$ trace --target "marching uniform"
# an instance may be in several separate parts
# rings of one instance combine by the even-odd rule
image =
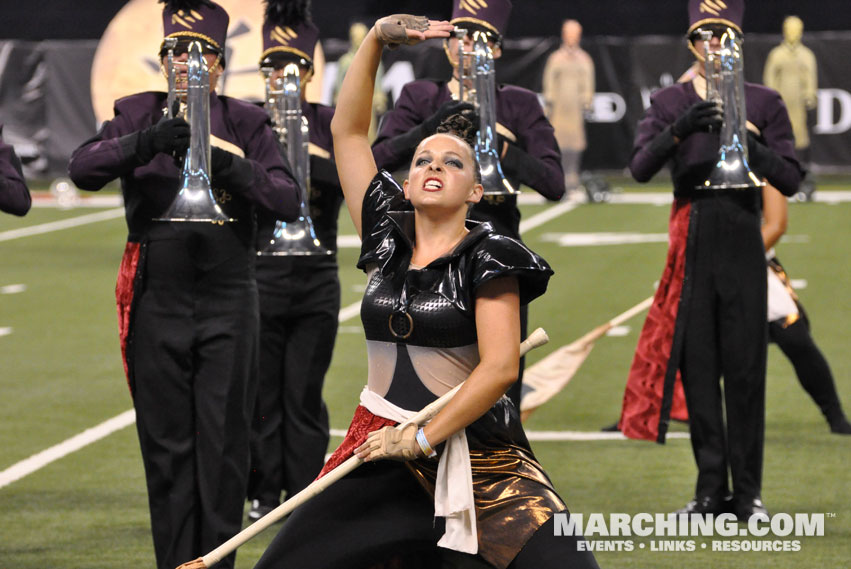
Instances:
[[[248,494],[253,506],[248,516],[254,520],[279,504],[282,490],[291,497],[312,481],[322,468],[330,437],[328,411],[321,397],[324,378],[330,364],[337,331],[340,305],[340,287],[336,257],[337,221],[342,200],[342,193],[332,157],[333,147],[330,129],[333,107],[302,101],[301,110],[309,125],[310,171],[311,175],[309,197],[310,216],[319,241],[331,254],[283,256],[261,255],[257,261],[257,278],[260,301],[261,326],[259,386],[252,424],[252,463]],[[285,35],[272,33],[277,25],[266,17],[262,64],[283,63],[297,57],[309,62],[319,30],[309,22],[282,22],[296,35],[284,45],[280,41]],[[276,220],[267,214],[259,217],[258,244],[259,251],[272,241]]]
[[[499,158],[503,173],[516,190],[524,183],[551,201],[561,200],[565,192],[565,183],[560,154],[552,126],[547,119],[535,93],[517,86],[499,85],[495,91],[495,114],[497,122],[497,132],[508,144],[505,156]],[[458,83],[456,79],[448,81],[419,80],[406,84],[392,110],[383,116],[378,136],[373,146],[373,152],[378,168],[392,171],[409,167],[415,149],[420,140],[434,132],[424,132],[418,127],[457,97]],[[469,215],[471,219],[490,222],[496,232],[520,240],[520,216],[516,195],[485,195],[472,209]],[[494,0],[474,12],[470,2],[455,1],[451,22],[457,26],[484,30],[499,38],[507,24],[511,9],[510,0]],[[519,409],[523,363],[522,359],[518,382],[509,391],[509,396]],[[524,306],[521,312],[521,335],[525,338],[528,325],[528,311]],[[409,143],[399,144],[400,136],[410,140],[410,134],[418,134]]]
[[[759,501],[761,489],[766,347],[766,285],[764,252],[760,230],[760,193],[756,190],[698,190],[717,161],[718,134],[696,131],[677,142],[672,126],[703,98],[704,88],[697,79],[658,90],[638,128],[630,168],[637,181],[646,181],[668,162],[672,174],[675,198],[669,225],[669,250],[662,278],[640,336],[624,396],[620,427],[627,437],[665,442],[676,377],[681,376],[690,418],[691,439],[698,470],[695,498],[699,508],[717,512],[728,495],[728,466],[732,476],[734,506],[745,512]],[[769,89],[745,83],[746,119],[759,130],[765,143],[751,152],[753,169],[786,195],[795,193],[802,174],[795,159],[791,127],[779,94]],[[744,5],[731,1],[712,18],[706,18],[706,2],[690,1],[691,30],[718,22],[738,28]],[[725,401],[721,401],[720,378],[723,374]],[[758,165],[757,155],[768,157]]]
[[[149,128],[162,123],[167,93],[145,92],[115,101],[115,117],[105,123],[98,134],[73,152],[68,171],[81,189],[98,190],[111,179],[120,178],[129,233],[116,288],[122,353],[136,413],[138,431],[147,480],[154,543],[158,569],[171,569],[216,547],[240,530],[248,471],[250,410],[254,400],[258,330],[258,306],[255,276],[255,206],[290,220],[297,214],[295,186],[278,151],[276,139],[262,108],[234,99],[210,93],[210,127],[213,152],[211,184],[219,206],[233,223],[153,221],[164,213],[179,189],[180,172],[172,156],[161,152],[145,158],[141,149]],[[189,14],[167,5],[163,13],[165,37],[199,37],[223,53],[228,14],[217,4],[202,3]],[[232,568],[233,554],[223,562]]]
[[[20,161],[11,145],[6,144],[2,139],[2,124],[0,124],[0,211],[22,216],[28,212],[31,206],[31,197],[24,178]]]

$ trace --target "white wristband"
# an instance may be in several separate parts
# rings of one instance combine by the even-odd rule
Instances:
[[[424,433],[423,428],[419,428],[416,434],[416,440],[420,447],[424,455],[429,458],[433,458],[437,455],[436,451],[432,448],[427,439]]]

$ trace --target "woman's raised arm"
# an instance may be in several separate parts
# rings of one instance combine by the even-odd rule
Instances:
[[[384,45],[414,44],[426,39],[447,37],[454,26],[444,21],[431,21],[424,17],[405,15],[393,15],[378,20],[362,42],[345,76],[338,97],[335,114],[331,124],[337,168],[347,206],[359,236],[361,236],[361,210],[364,193],[377,172],[368,135],[374,89],[375,78]]]

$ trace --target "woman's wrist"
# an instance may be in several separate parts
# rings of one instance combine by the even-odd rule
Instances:
[[[424,456],[431,458],[435,457],[437,454],[428,441],[424,432],[424,428],[419,428],[416,434],[416,440]]]

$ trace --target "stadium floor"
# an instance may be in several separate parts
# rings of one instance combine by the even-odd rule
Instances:
[[[111,433],[28,472],[23,462],[132,408],[119,357],[113,298],[114,281],[126,230],[114,198],[72,209],[58,209],[42,198],[26,218],[0,217],[0,535],[0,569],[154,567],[142,466],[136,436],[128,417]],[[598,537],[596,542],[632,541],[632,551],[604,551],[596,554],[601,567],[737,567],[847,567],[851,561],[851,437],[832,436],[817,409],[800,386],[789,363],[774,345],[769,350],[763,499],[772,513],[824,514],[824,536],[694,537],[694,551],[657,551],[690,538]],[[562,433],[547,440],[537,436],[533,448],[573,513],[594,514],[671,512],[692,497],[695,469],[684,426],[673,426],[678,436],[664,446],[620,439],[582,440],[565,432],[594,433],[617,418],[625,380],[643,316],[637,316],[614,334],[601,339],[566,389],[534,414],[527,427],[532,432]],[[530,306],[530,328],[545,327],[552,342],[528,356],[529,365],[649,296],[660,275],[666,248],[666,185],[636,187],[623,182],[612,204],[523,204],[524,240],[556,268],[547,294]],[[817,203],[791,204],[788,234],[776,250],[796,283],[812,323],[814,337],[830,363],[845,408],[851,411],[851,353],[847,350],[850,270],[846,257],[851,235],[847,179],[837,178],[819,188]],[[324,391],[334,429],[345,429],[365,378],[365,350],[355,308],[341,315],[341,328]],[[339,251],[344,307],[357,305],[365,279],[354,267],[357,247],[345,246]],[[769,541],[799,542],[796,552],[717,551],[733,542]],[[251,567],[273,535],[271,529],[243,547],[237,558],[238,569]],[[355,233],[343,214],[340,235]]]

